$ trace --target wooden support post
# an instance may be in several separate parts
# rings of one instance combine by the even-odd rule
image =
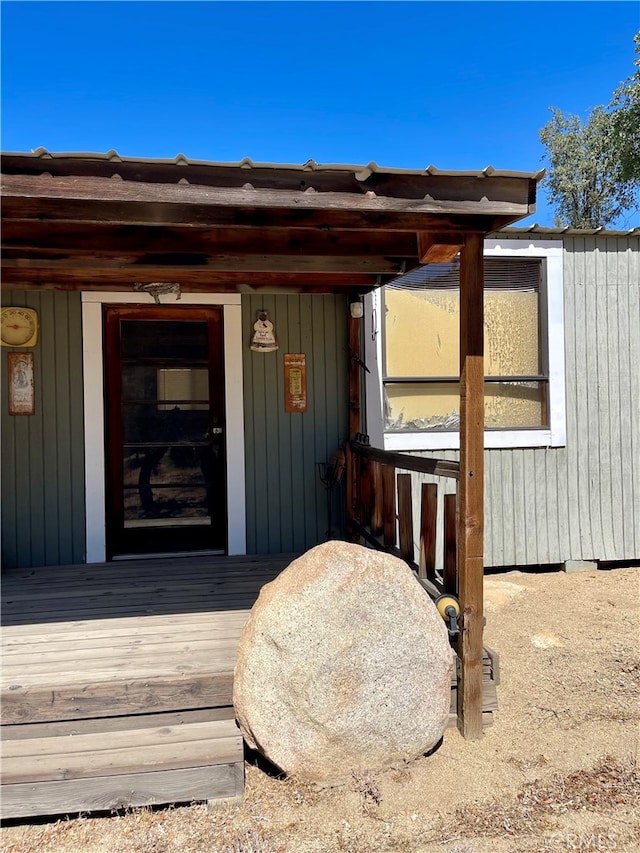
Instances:
[[[402,473],[397,476],[398,496],[398,515],[399,549],[402,558],[414,564],[413,517],[411,487],[411,474],[407,473]]]
[[[479,739],[482,735],[483,597],[483,531],[484,521],[483,498],[484,368],[483,360],[484,340],[483,305],[483,238],[481,234],[467,234],[461,255],[460,276],[460,465],[458,531],[458,589],[462,615],[462,634],[460,643],[461,673],[458,695],[458,726],[464,738]]]
[[[355,439],[356,434],[362,432],[361,411],[361,370],[360,366],[361,344],[360,333],[362,320],[349,316],[348,323],[349,373],[349,431],[351,440]]]
[[[420,545],[419,577],[428,579],[432,581],[436,579],[435,561],[436,557],[437,490],[437,484],[423,483],[421,495],[421,522]]]
[[[387,465],[382,465],[382,476],[383,536],[383,540],[385,547],[394,547],[396,542],[396,496],[395,467]]]
[[[457,550],[456,546],[457,532],[457,494],[445,494],[444,499],[444,591],[457,596],[458,592],[457,563]]]
[[[371,521],[371,533],[375,536],[379,536],[383,530],[383,497],[382,464],[377,461],[372,461],[371,465],[371,469],[373,493],[373,501]]]

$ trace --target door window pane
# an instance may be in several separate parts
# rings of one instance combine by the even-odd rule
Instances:
[[[209,446],[197,447],[180,445],[175,447],[163,447],[151,446],[123,449],[124,523],[150,519],[163,520],[172,525],[175,519],[209,519],[209,491],[211,479],[211,452]]]
[[[179,368],[160,368],[158,372],[158,400],[179,401],[179,408],[184,411],[201,408],[200,404],[194,402],[190,404],[186,401],[205,401],[209,399],[209,373],[207,369]],[[163,406],[159,405],[160,410],[172,408],[172,405]]]
[[[122,369],[122,396],[125,401],[159,400],[180,401],[183,409],[187,407],[187,401],[209,401],[209,372],[207,368],[186,366],[176,367],[158,367],[154,365],[134,364],[123,364]]]
[[[135,492],[125,491],[124,528],[140,527],[170,527],[186,525],[200,525],[209,524],[211,520],[207,506],[207,494],[205,488],[191,488],[153,490],[154,500],[153,510],[144,509],[141,505]]]
[[[125,320],[121,321],[121,356],[126,359],[131,358],[143,359],[156,358],[166,360],[176,359],[199,360],[206,360],[208,356],[208,328],[205,322]]]
[[[210,438],[210,421],[208,403],[195,405],[191,404],[185,409],[181,405],[127,404],[123,411],[124,444],[151,442],[182,443],[207,442]]]

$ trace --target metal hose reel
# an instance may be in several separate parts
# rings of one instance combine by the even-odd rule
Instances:
[[[450,637],[456,637],[459,633],[459,628],[458,621],[461,611],[460,605],[458,599],[451,594],[446,593],[436,598],[434,602],[438,611],[446,623]]]

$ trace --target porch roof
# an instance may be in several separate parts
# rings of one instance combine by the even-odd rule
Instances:
[[[184,292],[339,292],[345,290],[363,292],[393,279],[423,263],[448,259],[459,251],[469,233],[487,235],[534,212],[536,184],[543,172],[498,171],[490,167],[480,171],[403,170],[369,165],[304,164],[290,165],[251,162],[223,163],[189,160],[181,154],[171,160],[121,157],[118,153],[53,153],[40,149],[30,153],[5,153],[2,158],[2,278],[4,287],[131,291],[135,283],[179,282]]]

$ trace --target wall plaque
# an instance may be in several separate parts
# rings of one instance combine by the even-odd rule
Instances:
[[[285,412],[289,413],[296,412],[305,412],[307,408],[306,358],[306,355],[301,353],[293,354],[289,353],[284,355],[284,376],[285,398]]]
[[[35,411],[34,388],[34,365],[32,353],[12,352],[7,354],[8,360],[8,377],[9,415],[33,415]]]

